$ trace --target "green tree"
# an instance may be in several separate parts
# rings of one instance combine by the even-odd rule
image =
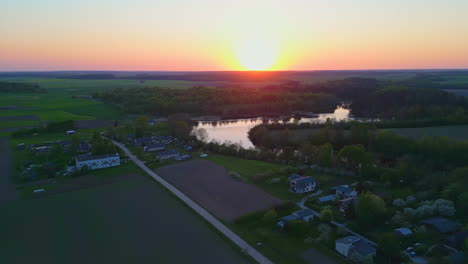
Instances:
[[[319,165],[326,167],[330,167],[332,166],[334,162],[333,155],[333,148],[331,144],[329,143],[325,143],[327,144],[324,144],[319,147],[319,156],[318,161]]]
[[[272,224],[276,222],[278,217],[275,209],[270,209],[264,214],[262,218],[262,222],[266,224]]]
[[[380,197],[369,192],[361,194],[358,198],[356,208],[356,215],[358,224],[361,228],[366,229],[377,225],[382,224],[381,221],[384,216],[386,212],[386,208],[385,203]]]
[[[381,237],[378,244],[378,248],[381,253],[382,253],[384,258],[389,262],[386,263],[392,263],[392,262],[400,257],[400,241],[398,237],[393,233],[384,233]]]
[[[363,145],[346,145],[348,146],[344,146],[339,152],[338,155],[338,159],[348,167],[355,170],[361,170],[364,166],[368,166],[371,163],[372,159],[371,155],[366,151]]]
[[[331,209],[330,208],[327,208],[323,209],[320,213],[321,217],[320,215],[320,220],[321,220],[325,222],[329,222],[333,220],[333,213]]]

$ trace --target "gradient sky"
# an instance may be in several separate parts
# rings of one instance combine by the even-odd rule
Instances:
[[[243,70],[243,60],[255,60],[258,53],[265,50],[275,53],[275,63],[268,69],[277,70],[376,69],[468,68],[468,0],[273,0],[239,0],[233,1],[205,0],[0,0],[0,71],[41,70]]]

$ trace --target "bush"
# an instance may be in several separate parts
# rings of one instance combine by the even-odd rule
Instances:
[[[326,208],[324,209],[320,212],[321,216],[320,215],[320,220],[324,222],[329,222],[333,220],[333,213],[331,209],[330,208]]]
[[[262,222],[266,224],[272,224],[276,222],[278,217],[277,213],[274,209],[270,209],[264,214],[262,218]]]

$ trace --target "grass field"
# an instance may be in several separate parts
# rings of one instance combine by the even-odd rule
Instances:
[[[0,231],[2,238],[0,245],[0,263],[151,263],[231,263],[231,264],[248,262],[228,243],[188,209],[149,179],[133,174],[121,181],[83,190],[65,193],[29,200],[20,200],[3,206],[0,221]]]
[[[461,125],[459,126],[450,126],[434,127],[412,128],[400,128],[386,129],[392,131],[393,131],[400,135],[405,136],[416,138],[421,138],[425,136],[443,136],[448,137],[452,139],[459,140],[468,140],[468,125]]]
[[[468,85],[468,76],[446,76],[443,81],[442,81],[438,83],[445,84],[466,84]],[[468,88],[468,86],[466,87]]]

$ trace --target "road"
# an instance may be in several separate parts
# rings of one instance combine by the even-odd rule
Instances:
[[[377,245],[376,243],[357,233],[348,228],[345,224],[340,223],[336,221],[330,221],[331,224],[344,229],[349,233],[360,238],[365,241],[371,245],[375,247],[377,247]],[[302,209],[308,209],[310,210],[315,214],[313,215],[320,218],[320,213],[310,208],[305,205],[306,200],[311,197],[321,193],[321,191],[317,191],[316,193],[309,195],[305,197],[299,202],[296,204]]]
[[[140,160],[135,156],[122,144],[116,141],[112,140],[114,144],[124,151],[125,154],[136,164],[148,174],[166,188],[173,194],[176,196],[213,226],[220,232],[228,238],[235,244],[241,248],[244,253],[250,256],[254,259],[259,263],[264,264],[271,264],[273,263],[245,241],[236,234],[207,211],[165,180],[150,169]]]
[[[5,137],[1,137],[0,140],[0,206],[11,201],[17,200],[19,197],[18,193],[13,182],[13,163],[11,153],[9,148],[8,139]]]

